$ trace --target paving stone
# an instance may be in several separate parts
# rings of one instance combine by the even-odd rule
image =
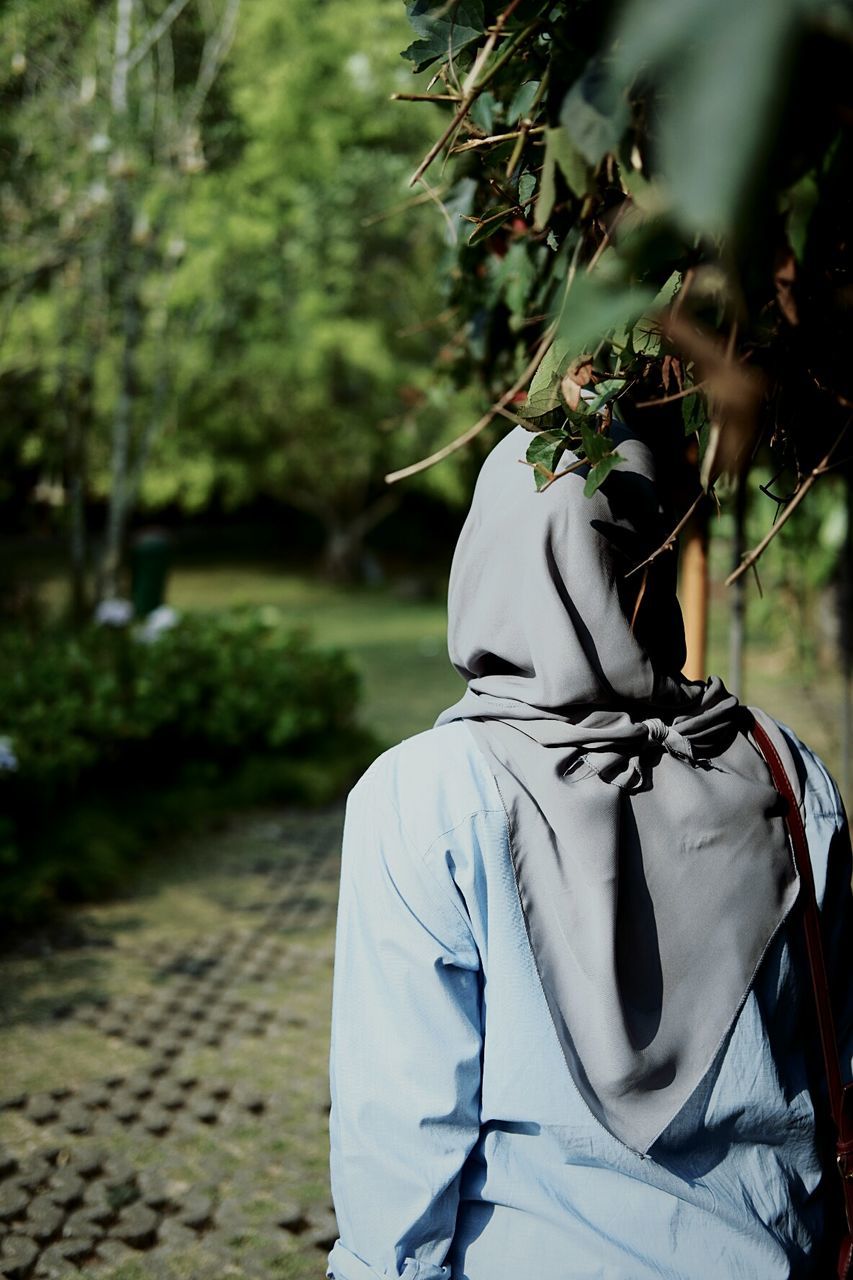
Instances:
[[[198,1083],[198,1078],[196,1075],[189,1073],[183,1073],[177,1077],[177,1083],[179,1087],[185,1090],[193,1089]]]
[[[39,1124],[47,1123],[53,1120],[58,1116],[59,1110],[57,1103],[49,1094],[31,1096],[27,1109],[27,1114],[30,1119]]]
[[[155,1210],[163,1210],[170,1204],[170,1196],[165,1183],[159,1174],[152,1171],[145,1171],[139,1175],[138,1183],[143,1203]]]
[[[70,1260],[65,1257],[56,1245],[51,1245],[42,1254],[37,1262],[34,1274],[40,1280],[67,1280],[80,1274],[79,1268]]]
[[[106,1176],[108,1181],[125,1182],[130,1181],[135,1183],[137,1179],[137,1169],[131,1160],[125,1156],[117,1152],[110,1155],[106,1162]]]
[[[65,1219],[65,1211],[46,1196],[37,1196],[30,1202],[27,1212],[27,1221],[19,1227],[22,1233],[32,1236],[36,1240],[42,1242],[50,1240],[59,1230]]]
[[[112,1267],[118,1267],[138,1257],[136,1251],[120,1241],[110,1238],[105,1238],[97,1242],[95,1256],[98,1260]]]
[[[305,1230],[308,1225],[308,1221],[304,1209],[295,1202],[281,1202],[278,1207],[274,1221],[277,1226],[291,1233],[298,1234]]]
[[[114,1100],[112,1110],[113,1115],[121,1122],[127,1124],[137,1119],[140,1113],[140,1105],[137,1100],[127,1095],[117,1095]]]
[[[266,1110],[267,1102],[261,1094],[250,1092],[244,1092],[237,1099],[240,1106],[245,1110],[253,1114],[261,1114]]]
[[[8,1235],[2,1242],[2,1266],[7,1276],[20,1280],[29,1275],[39,1253],[39,1248],[35,1241],[26,1235]]]
[[[149,1078],[144,1075],[136,1075],[127,1080],[127,1092],[133,1097],[139,1100],[150,1098],[153,1092],[153,1087]]]
[[[92,1178],[102,1171],[104,1163],[104,1155],[100,1150],[92,1149],[90,1150],[75,1150],[71,1155],[68,1161],[67,1167],[80,1176],[86,1178]]]
[[[209,1124],[215,1124],[219,1118],[220,1110],[214,1101],[204,1099],[193,1103],[191,1111],[193,1116],[202,1123]]]
[[[149,1106],[144,1109],[141,1115],[142,1124],[147,1131],[156,1135],[161,1135],[167,1132],[171,1126],[172,1120],[168,1113],[159,1107]]]
[[[21,1109],[27,1105],[29,1095],[25,1092],[19,1092],[7,1095],[0,1102],[0,1109],[5,1110]]]
[[[75,1211],[69,1215],[63,1227],[63,1236],[74,1238],[83,1238],[96,1239],[101,1237],[105,1234],[106,1226],[103,1221],[97,1221],[103,1216],[99,1211],[85,1207]]]
[[[66,1132],[75,1135],[84,1135],[91,1132],[92,1126],[90,1118],[82,1108],[76,1106],[66,1110],[62,1117],[62,1123]]]
[[[125,1083],[126,1078],[123,1074],[117,1073],[112,1073],[104,1077],[103,1082],[106,1088],[110,1090],[115,1090]]]
[[[100,1084],[93,1084],[82,1089],[78,1095],[78,1101],[82,1106],[92,1109],[103,1107],[109,1105],[112,1095],[108,1088]]]
[[[196,1244],[199,1236],[191,1228],[172,1218],[165,1218],[160,1225],[158,1231],[158,1240],[170,1250],[179,1250]]]
[[[96,1243],[95,1239],[92,1235],[78,1236],[64,1238],[55,1245],[67,1259],[76,1263],[81,1263],[92,1254]]]
[[[7,1183],[0,1187],[0,1222],[7,1222],[24,1214],[30,1201],[30,1197],[26,1189],[15,1183]]]
[[[118,1220],[109,1231],[112,1236],[136,1248],[146,1248],[152,1245],[156,1239],[158,1216],[152,1209],[138,1202],[122,1210]]]
[[[39,1186],[49,1178],[53,1172],[52,1164],[40,1155],[33,1155],[22,1161],[15,1176],[15,1181],[22,1186],[34,1189]]]
[[[155,1101],[162,1107],[172,1111],[185,1107],[187,1101],[185,1093],[180,1089],[173,1085],[167,1085],[160,1087],[155,1095]]]
[[[170,1069],[170,1061],[166,1058],[157,1058],[145,1068],[150,1079],[158,1078],[168,1073]]]
[[[209,1223],[213,1215],[213,1201],[209,1196],[196,1192],[188,1196],[177,1216],[177,1221],[186,1226],[196,1230],[200,1230]]]
[[[110,1223],[115,1217],[117,1212],[111,1203],[104,1187],[99,1187],[97,1198],[87,1199],[84,1203],[84,1208],[75,1212],[85,1212],[88,1221],[100,1227]]]
[[[82,1201],[85,1188],[84,1180],[72,1171],[65,1171],[56,1172],[51,1179],[49,1187],[46,1193],[49,1198],[59,1205],[66,1208],[74,1207]]]

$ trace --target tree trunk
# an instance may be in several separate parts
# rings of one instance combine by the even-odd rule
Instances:
[[[364,539],[399,503],[399,495],[386,493],[353,518],[346,518],[337,513],[325,511],[323,515],[327,536],[323,557],[323,573],[332,581],[343,583],[363,582],[371,578],[371,567],[376,563],[364,547]]]
[[[142,311],[139,293],[139,283],[135,278],[132,249],[133,211],[125,179],[121,176],[117,181],[115,200],[115,256],[116,276],[121,294],[121,329],[122,351],[119,375],[119,385],[112,430],[111,487],[99,594],[103,599],[118,595],[120,569],[131,504],[131,439],[134,407],[137,391],[136,365],[138,348],[142,331]]]

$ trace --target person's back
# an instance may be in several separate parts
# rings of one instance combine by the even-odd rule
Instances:
[[[566,588],[566,572],[549,572],[558,589],[533,622],[552,636],[562,609],[580,642],[564,667],[580,689],[599,682],[587,701],[561,686],[564,656],[553,662],[526,624],[488,618],[484,634],[464,573],[484,527],[481,494],[451,590],[451,647],[470,689],[439,726],[394,748],[372,766],[349,799],[340,897],[332,1040],[332,1184],[341,1237],[328,1263],[334,1279],[462,1280],[823,1275],[821,1247],[835,1200],[822,1112],[826,1106],[796,912],[797,887],[780,806],[744,717],[720,685],[668,687],[669,710],[645,648],[638,667],[628,645],[610,652],[602,624],[585,631],[591,607]],[[785,730],[792,769],[796,771],[829,955],[835,968],[842,1047],[848,1067],[853,1049],[851,986],[845,963],[851,916],[849,839],[837,790],[816,758]],[[602,690],[652,670],[655,697],[617,693],[603,705]],[[479,557],[474,591],[488,594]]]

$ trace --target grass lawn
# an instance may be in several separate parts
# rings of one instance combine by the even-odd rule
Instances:
[[[169,602],[181,610],[206,609],[236,604],[274,603],[298,626],[307,626],[321,643],[347,648],[355,659],[364,679],[364,720],[389,744],[429,727],[438,713],[459,697],[462,687],[446,656],[446,614],[443,599],[424,601],[403,598],[394,586],[372,589],[341,589],[308,574],[291,571],[269,560],[215,563],[178,559],[169,583]],[[848,804],[853,800],[849,778],[843,786],[840,716],[843,685],[837,670],[803,666],[797,632],[802,620],[778,606],[772,637],[768,638],[754,589],[749,585],[745,700],[761,706],[794,729],[821,755],[840,782]],[[727,678],[727,594],[718,581],[713,587],[709,643],[709,669]],[[53,560],[34,561],[31,572],[47,605],[56,608],[62,605],[66,589]],[[714,577],[722,578],[726,557],[718,547],[714,562]]]
[[[389,589],[343,589],[269,566],[251,564],[219,567],[177,567],[170,584],[170,601],[179,609],[211,608],[227,604],[267,602],[277,605],[299,626],[309,626],[321,643],[340,645],[351,651],[364,677],[364,719],[388,744],[429,727],[438,713],[460,696],[463,686],[449,663],[446,650],[446,611],[443,601],[425,602],[402,599]],[[781,624],[775,644],[757,644],[754,630],[746,661],[746,700],[762,707],[795,729],[824,759],[840,780],[841,766],[840,724],[841,680],[835,672],[802,673],[797,662],[793,621]],[[718,587],[714,597],[709,642],[709,668],[727,677],[726,595]]]

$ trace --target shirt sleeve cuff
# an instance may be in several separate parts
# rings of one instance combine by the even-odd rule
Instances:
[[[371,1267],[345,1247],[338,1240],[329,1255],[326,1276],[328,1280],[391,1280],[388,1272],[380,1272]],[[403,1272],[395,1274],[395,1280],[451,1280],[451,1268],[418,1261],[412,1258],[406,1258]]]

